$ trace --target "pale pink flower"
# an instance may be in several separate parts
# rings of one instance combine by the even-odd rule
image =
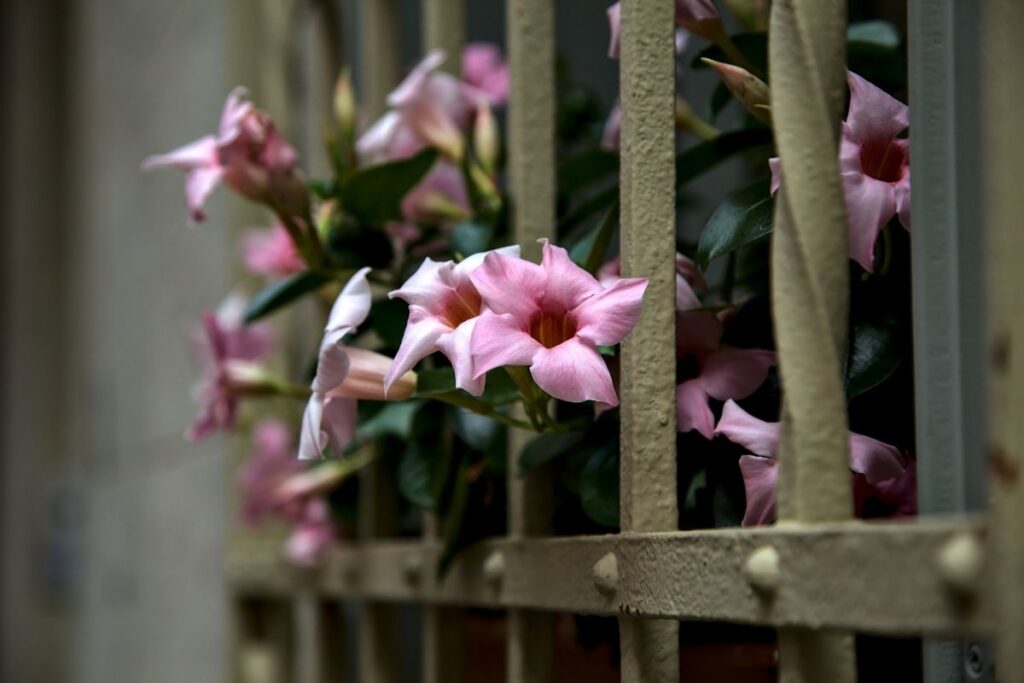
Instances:
[[[849,256],[869,272],[874,272],[874,244],[881,229],[897,214],[904,229],[910,230],[911,205],[910,196],[910,144],[908,139],[895,137],[909,126],[909,110],[907,106],[856,74],[848,72],[847,77],[850,90],[850,103],[847,118],[842,127],[839,159],[849,226]],[[774,158],[769,161],[772,174],[771,192],[775,193],[781,185],[782,171],[779,159]]]
[[[245,525],[252,527],[260,524],[273,514],[278,513],[280,502],[277,490],[291,477],[303,471],[305,466],[295,459],[291,431],[284,423],[273,419],[263,419],[253,429],[253,442],[254,450],[239,473],[237,483],[242,499],[242,520]]]
[[[203,367],[203,379],[195,392],[201,410],[185,435],[190,441],[199,441],[218,430],[229,430],[234,427],[239,399],[251,385],[261,383],[262,369],[258,362],[269,354],[271,346],[270,328],[261,324],[245,326],[242,317],[243,303],[238,297],[231,297],[215,312],[207,312],[203,315],[201,332],[196,339],[197,348]]]
[[[489,98],[487,94],[438,69],[445,59],[445,52],[434,49],[415,67],[398,87],[390,93],[387,102],[390,110],[358,139],[357,151],[365,163],[377,163],[405,158],[428,146],[435,147],[454,159],[462,157],[463,135],[470,128],[477,108]]]
[[[678,26],[692,33],[706,37],[710,35],[704,27],[707,21],[719,21],[720,15],[713,0],[676,0],[676,22]],[[621,18],[621,3],[617,2],[607,9],[607,14],[610,31],[609,56],[617,60],[620,54]],[[676,33],[676,43],[677,53],[684,49],[686,41],[685,34]]]
[[[336,457],[355,437],[357,399],[382,400],[401,400],[409,397],[415,388],[415,377],[411,372],[397,381],[390,396],[385,397],[384,378],[393,360],[376,352],[344,345],[344,337],[355,331],[368,315],[371,303],[371,292],[367,278],[370,268],[363,268],[353,275],[341,292],[330,313],[320,349],[316,374],[311,387],[312,393],[304,413],[299,448],[299,459],[323,458],[327,447]]]
[[[414,223],[447,223],[467,218],[471,215],[469,200],[462,171],[454,164],[444,159],[440,159],[417,185],[405,195],[401,203],[401,210],[405,220]]]
[[[294,149],[283,139],[269,115],[255,108],[251,102],[245,100],[245,88],[236,88],[227,99],[216,135],[208,135],[166,154],[148,157],[143,163],[144,171],[168,166],[186,171],[186,200],[192,220],[204,221],[203,204],[215,187],[223,181],[248,199],[270,205],[293,215],[302,215],[308,204],[308,193],[296,169],[297,155]]]
[[[714,434],[724,436],[729,440],[749,450],[753,454],[741,456],[739,463],[744,480],[747,502],[746,512],[743,521],[744,526],[768,524],[776,517],[774,495],[777,479],[777,460],[779,444],[779,424],[762,421],[748,414],[733,401],[727,401]],[[891,486],[906,473],[903,455],[893,446],[864,435],[850,432],[850,469],[857,475],[862,475],[867,485],[877,487],[887,484]],[[905,487],[899,486],[895,495],[905,495]],[[855,511],[859,514],[859,505]]]
[[[532,377],[539,387],[555,398],[572,402],[595,400],[614,408],[618,400],[608,368],[596,347],[618,344],[632,330],[638,319],[647,282],[646,278],[622,278],[605,288],[592,275],[572,262],[566,250],[542,240],[543,256],[541,265],[499,253],[490,253],[470,276],[486,309],[478,318],[470,340],[475,376],[480,378],[489,370],[503,366],[529,366]]]
[[[288,231],[278,223],[267,229],[252,229],[244,235],[241,244],[244,266],[253,274],[266,277],[283,277],[303,270],[305,265]]]
[[[697,266],[692,260],[677,252],[675,261],[676,269],[676,307],[678,311],[686,311],[702,307],[697,291],[707,292],[708,287],[707,282]],[[621,258],[617,256],[607,262],[597,271],[596,277],[605,288],[621,278]]]
[[[325,500],[321,498],[315,498],[306,503],[300,518],[285,543],[285,555],[289,561],[301,567],[312,568],[320,564],[329,552],[338,545],[338,536],[331,515],[330,509]]]
[[[482,394],[485,380],[474,371],[470,347],[470,340],[479,316],[487,310],[471,276],[490,254],[502,254],[515,259],[519,253],[519,246],[510,246],[495,251],[475,254],[457,264],[452,261],[441,262],[426,258],[415,273],[399,289],[389,293],[389,297],[402,299],[409,304],[409,320],[393,365],[385,378],[385,385],[389,391],[396,378],[410,370],[416,363],[433,352],[441,351],[453,365],[457,387],[475,395]]]
[[[462,50],[461,77],[464,82],[487,94],[491,104],[496,107],[503,105],[507,100],[509,89],[509,74],[508,67],[499,47],[493,43],[483,42],[468,43]]]
[[[677,385],[677,429],[682,432],[696,430],[709,440],[713,437],[715,425],[714,416],[709,405],[709,399],[725,400],[746,398],[759,388],[767,376],[770,367],[775,364],[775,352],[768,350],[735,348],[720,343],[725,329],[722,320],[714,312],[706,310],[691,310],[677,315],[677,353],[681,359],[694,359],[699,374]]]
[[[609,151],[616,151],[620,149],[621,127],[621,119],[622,115],[620,102],[617,100],[613,106],[603,129],[601,141],[601,147]]]

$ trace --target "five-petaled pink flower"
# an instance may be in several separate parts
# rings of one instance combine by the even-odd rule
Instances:
[[[475,254],[457,264],[451,261],[442,262],[426,259],[415,273],[399,289],[389,293],[389,297],[402,299],[409,304],[409,320],[396,358],[385,379],[385,385],[389,390],[396,378],[408,371],[423,358],[437,351],[443,353],[452,364],[455,374],[456,386],[478,396],[483,392],[485,377],[475,374],[470,349],[470,341],[474,327],[486,308],[471,275],[491,253],[498,253],[514,259],[519,255],[519,246],[510,246],[496,251]]]
[[[909,126],[909,110],[907,106],[856,74],[848,72],[850,103],[847,118],[842,127],[839,161],[848,216],[850,257],[870,273],[874,268],[874,248],[879,230],[898,214],[902,226],[909,231],[911,223],[910,146],[909,139],[896,137]],[[772,177],[771,192],[776,193],[783,179],[779,158],[772,158],[770,162]]]
[[[470,341],[475,377],[481,377],[489,370],[503,366],[529,366],[532,377],[539,387],[555,398],[571,402],[594,400],[612,406],[619,404],[609,371],[596,346],[618,345],[637,323],[647,280],[643,278],[622,278],[605,288],[592,275],[572,262],[566,250],[543,241],[543,256],[541,265],[499,253],[490,253],[470,276],[486,308],[477,321]]]
[[[509,88],[509,74],[508,67],[498,46],[492,43],[484,42],[474,42],[466,45],[462,52],[461,77],[464,82],[487,94],[492,105],[498,107],[504,104],[507,100]]]
[[[258,526],[270,516],[280,512],[279,488],[292,477],[306,468],[295,458],[291,431],[284,423],[273,419],[263,419],[253,429],[253,452],[239,473],[237,483],[242,499],[242,521],[247,526]]]
[[[239,399],[249,387],[263,384],[263,370],[257,363],[269,354],[271,346],[270,329],[264,325],[245,326],[242,318],[243,302],[236,297],[229,297],[216,312],[206,312],[202,319],[202,329],[196,340],[199,355],[204,367],[203,379],[196,391],[196,399],[200,406],[200,411],[185,436],[192,441],[199,441],[218,430],[229,430],[234,427]]]
[[[343,338],[355,331],[368,315],[371,304],[371,292],[367,278],[370,268],[363,268],[352,276],[339,295],[329,315],[320,349],[317,370],[311,387],[312,392],[303,416],[299,452],[299,459],[323,458],[327,447],[336,457],[355,437],[357,399],[385,400],[384,378],[393,359],[370,350],[346,346]],[[390,400],[407,399],[415,389],[415,374],[408,373],[392,383]]]
[[[691,359],[696,363],[697,375],[686,380],[677,386],[677,429],[682,432],[696,430],[710,440],[713,436],[715,427],[714,416],[709,405],[709,397],[721,400],[746,398],[761,386],[767,376],[770,367],[775,364],[775,353],[770,350],[735,348],[720,343],[725,327],[719,316],[708,310],[689,310],[677,315],[677,353],[684,362]]]
[[[223,181],[243,196],[289,214],[302,216],[308,204],[308,193],[296,169],[297,155],[294,149],[283,139],[269,115],[255,108],[252,103],[244,99],[246,92],[244,88],[236,88],[227,99],[216,135],[208,135],[166,154],[151,156],[142,163],[145,170],[164,167],[178,168],[186,172],[185,195],[190,214],[194,221],[202,221],[205,217],[202,207],[212,190]]]
[[[706,29],[708,22],[720,22],[720,15],[713,0],[676,0],[676,22],[678,26],[691,33],[705,37],[712,36]],[[609,57],[618,59],[620,52],[621,18],[621,3],[617,2],[606,10],[610,29]],[[680,38],[677,33],[677,53],[682,49],[679,43]]]
[[[753,454],[741,456],[739,462],[744,481],[747,502],[743,526],[767,524],[775,518],[775,490],[777,479],[777,457],[779,445],[779,424],[762,421],[748,414],[733,401],[727,401],[715,433],[749,450]],[[850,432],[850,468],[855,475],[861,475],[866,485],[875,488],[892,503],[898,497],[907,495],[904,477],[907,470],[902,454],[893,446],[864,435]],[[855,513],[860,514],[862,497],[858,497]]]
[[[253,274],[266,277],[283,277],[300,271],[306,266],[288,231],[277,222],[273,227],[266,229],[254,229],[247,232],[242,239],[241,246],[244,265]]]
[[[317,566],[325,557],[328,552],[338,544],[338,537],[328,504],[323,498],[314,498],[305,503],[296,524],[285,543],[285,555],[289,561],[301,567],[310,568]]]

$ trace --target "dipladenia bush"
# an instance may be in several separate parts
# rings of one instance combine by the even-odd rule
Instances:
[[[364,126],[347,73],[336,81],[334,115],[325,140],[331,168],[328,177],[309,177],[283,131],[239,88],[230,93],[215,131],[177,150],[145,159],[144,167],[183,170],[189,220],[213,222],[202,207],[219,185],[266,209],[266,226],[243,231],[237,255],[250,276],[223,305],[201,315],[195,342],[203,370],[195,395],[200,411],[186,435],[196,441],[220,432],[248,434],[252,452],[238,475],[243,521],[251,527],[276,518],[292,530],[284,549],[295,562],[310,567],[352,533],[358,470],[381,460],[407,507],[435,511],[444,522],[442,569],[466,543],[503,530],[505,479],[542,466],[556,470],[556,510],[552,531],[567,534],[612,530],[618,526],[618,346],[634,327],[645,303],[646,277],[622,277],[614,243],[618,214],[618,106],[605,115],[588,89],[561,76],[558,116],[559,214],[538,264],[523,258],[509,231],[509,205],[531,199],[506,196],[500,125],[509,91],[509,72],[497,46],[471,43],[463,54],[460,78],[443,71],[444,52],[430,51],[389,94],[386,114]],[[687,215],[684,226],[706,218],[699,235],[679,234],[676,259],[676,364],[678,437],[680,528],[773,523],[780,396],[769,305],[767,243],[772,231],[773,195],[785,181],[774,154],[764,24],[755,4],[733,2],[745,32],[729,35],[712,0],[678,1],[678,73],[683,92],[696,71],[709,68],[722,79],[708,106],[678,98],[679,189],[728,158],[741,158],[746,177],[710,216]],[[850,97],[838,152],[849,218],[851,286],[850,347],[845,379],[850,412],[850,471],[858,516],[915,514],[909,309],[910,162],[903,47],[893,26],[875,22],[850,27]],[[300,300],[312,300],[320,312],[319,344],[281,363],[286,329],[267,320]],[[534,434],[509,472],[506,445],[511,428]],[[608,8],[612,58],[618,58],[618,5]],[[722,262],[713,279],[702,272],[715,260]],[[737,122],[719,131],[719,119]]]

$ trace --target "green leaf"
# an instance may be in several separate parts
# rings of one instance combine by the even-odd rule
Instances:
[[[764,239],[771,234],[773,227],[773,200],[769,192],[769,179],[762,179],[730,195],[712,214],[700,235],[697,251],[697,260],[702,268],[706,268],[709,262],[718,256],[730,253],[740,248]]]
[[[451,367],[443,367],[441,368],[430,368],[421,370],[417,372],[417,380],[416,395],[422,397],[430,397],[434,395],[449,393],[456,391],[454,371]]]
[[[244,313],[244,321],[248,324],[260,319],[282,307],[287,305],[307,294],[318,289],[331,279],[325,275],[312,271],[304,271],[277,281],[267,286],[253,297],[249,302]]]
[[[362,441],[374,439],[387,435],[395,436],[399,438],[406,439],[410,436],[414,419],[417,411],[423,406],[423,401],[387,402],[374,416],[360,424],[357,433],[357,439]]]
[[[900,46],[901,38],[898,30],[892,23],[881,20],[873,20],[853,23],[848,27],[847,40],[851,42],[861,42],[874,44],[886,48],[895,49]]]
[[[619,455],[617,443],[612,443],[598,450],[588,461],[581,471],[579,485],[581,504],[584,512],[594,521],[600,524],[613,527],[619,525]]]
[[[397,484],[399,491],[410,503],[423,509],[432,510],[436,505],[436,499],[434,495],[435,464],[420,448],[416,442],[409,444],[398,465],[397,472]]]
[[[523,476],[527,471],[550,461],[570,451],[582,443],[586,436],[585,432],[575,431],[565,432],[546,432],[534,438],[523,448],[518,461],[518,470],[519,476]]]
[[[466,546],[470,529],[467,523],[468,513],[472,505],[471,496],[472,482],[470,478],[468,463],[463,462],[457,471],[455,483],[449,506],[444,521],[443,545],[441,554],[438,560],[437,574],[442,577],[449,567],[459,550]]]
[[[604,219],[594,230],[594,237],[590,242],[589,252],[583,266],[590,274],[595,274],[604,262],[615,230],[619,223],[619,203],[615,202],[609,209]]]
[[[856,319],[851,329],[845,382],[847,399],[851,399],[877,386],[890,377],[901,364],[905,355],[901,319],[895,311],[883,310],[877,307],[865,308],[865,314]]]
[[[500,431],[500,425],[489,418],[464,408],[456,408],[456,432],[465,443],[476,450],[485,451],[491,447]]]
[[[763,73],[767,73],[768,61],[768,46],[767,33],[763,32],[738,33],[730,37],[742,54],[755,66],[761,69]],[[711,68],[702,59],[707,58],[717,61],[731,64],[735,61],[728,56],[716,45],[711,45],[698,53],[690,62],[691,69],[706,69]]]
[[[491,226],[473,221],[464,221],[455,225],[452,229],[449,236],[451,245],[453,251],[465,257],[487,250],[495,232]]]
[[[408,306],[406,302],[396,299],[384,299],[373,304],[370,313],[370,324],[385,345],[392,348],[399,347],[407,325],[408,317]]]
[[[757,147],[770,145],[773,139],[771,130],[766,128],[749,128],[722,134],[713,139],[701,143],[677,155],[676,168],[677,188],[701,175],[732,155]]]
[[[306,182],[312,194],[319,199],[324,200],[332,198],[336,190],[335,180],[331,179],[311,179]]]
[[[617,175],[619,167],[619,154],[599,147],[591,147],[567,159],[558,168],[558,192],[568,194],[589,186],[595,183]]]
[[[416,396],[429,398],[456,393],[460,393],[468,397],[469,395],[456,388],[454,370],[450,367],[441,367],[421,370],[417,372],[417,381]],[[506,404],[518,400],[518,392],[512,380],[503,372],[492,372],[487,374],[485,389],[479,399],[493,406]]]
[[[711,123],[714,123],[718,116],[722,111],[733,99],[733,95],[724,82],[720,81],[713,91],[710,103],[709,117]]]
[[[339,193],[344,208],[364,222],[372,224],[382,224],[392,220],[398,220],[402,218],[400,207],[401,201],[410,190],[417,185],[432,167],[438,156],[437,150],[425,149],[412,157],[398,161],[374,165],[353,174],[341,187]]]

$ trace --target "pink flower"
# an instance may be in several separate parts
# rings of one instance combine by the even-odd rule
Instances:
[[[461,220],[470,217],[470,206],[462,171],[448,160],[440,159],[420,182],[406,194],[401,203],[402,214],[405,220],[414,223],[439,223]]]
[[[706,281],[696,264],[684,255],[676,253],[676,306],[678,311],[685,311],[700,308],[702,304],[695,290],[706,292],[708,288]],[[620,278],[621,268],[621,258],[617,256],[603,265],[596,273],[596,277],[603,286],[607,287]]]
[[[500,48],[492,43],[482,42],[468,43],[464,48],[462,54],[461,77],[464,82],[482,92],[487,94],[492,105],[497,107],[503,105],[507,100],[509,88],[509,73],[507,64],[502,55]]]
[[[519,255],[518,245],[489,252],[475,254],[456,264],[452,261],[442,262],[426,259],[415,273],[399,289],[389,293],[389,298],[399,298],[409,303],[409,320],[393,365],[385,377],[385,385],[389,391],[396,378],[409,370],[419,361],[432,353],[439,351],[449,359],[454,369],[457,387],[475,395],[480,395],[484,387],[484,378],[475,374],[470,349],[470,341],[474,327],[486,308],[471,275],[490,254],[503,254],[513,259]]]
[[[254,451],[239,473],[237,482],[242,498],[242,519],[244,524],[251,527],[256,526],[279,510],[278,488],[291,477],[304,470],[303,465],[295,459],[290,430],[283,422],[266,418],[257,424],[253,432]]]
[[[618,344],[636,325],[648,280],[642,278],[623,278],[604,288],[592,275],[572,262],[565,250],[543,241],[543,257],[541,265],[499,253],[490,253],[470,276],[487,309],[478,318],[470,341],[475,377],[479,378],[493,368],[509,365],[529,366],[532,377],[539,387],[555,398],[572,402],[595,400],[614,407],[618,401],[608,368],[596,347]]]
[[[200,411],[186,435],[191,442],[201,440],[218,430],[230,430],[234,426],[239,398],[250,386],[261,383],[262,370],[257,363],[270,353],[270,329],[264,325],[243,326],[242,313],[243,301],[232,296],[215,312],[207,312],[203,315],[201,333],[196,340],[199,354],[204,367],[203,379],[196,392],[196,399],[200,405]]]
[[[204,220],[203,204],[215,187],[223,181],[248,199],[275,207],[294,215],[302,215],[308,204],[308,193],[296,170],[297,156],[295,151],[281,136],[271,118],[244,99],[246,90],[237,87],[229,96],[225,105],[217,134],[205,136],[189,144],[165,154],[148,157],[143,163],[144,170],[165,167],[177,168],[186,171],[186,200],[192,219],[197,222]]]
[[[436,147],[454,160],[462,157],[463,135],[472,123],[477,107],[488,99],[488,95],[446,73],[436,71],[446,57],[442,50],[433,50],[414,68],[406,78],[388,97],[388,104],[391,109],[363,134],[357,142],[357,151],[366,163],[377,163],[405,158],[428,146]]]
[[[705,27],[706,22],[712,21],[717,22],[721,16],[712,0],[676,0],[676,22],[678,26],[690,32],[708,38],[712,35]],[[621,14],[621,3],[617,2],[607,9],[610,32],[609,57],[618,59],[620,52]],[[681,38],[677,31],[677,52],[681,52],[685,44],[685,37]]]
[[[621,127],[621,119],[622,115],[620,102],[616,101],[611,111],[603,129],[601,141],[601,147],[609,151],[616,151],[620,149]]]
[[[747,501],[743,526],[769,524],[775,517],[774,494],[777,478],[776,461],[779,443],[779,424],[762,421],[748,414],[733,401],[727,401],[724,407],[721,419],[714,433],[750,450],[754,454],[741,456],[739,463],[743,475]],[[903,457],[895,447],[872,438],[850,432],[850,468],[856,475],[862,475],[867,485],[885,490],[906,473]],[[896,495],[905,495],[905,491],[898,491]],[[860,515],[860,504],[855,511]]]
[[[370,350],[344,346],[343,341],[345,336],[355,331],[368,315],[371,303],[371,293],[367,277],[370,268],[363,268],[353,275],[343,289],[331,310],[320,349],[316,375],[312,384],[312,393],[304,413],[300,440],[299,459],[323,458],[328,446],[336,456],[355,436],[357,399],[385,400],[384,376],[392,364],[392,359]],[[391,393],[390,400],[401,400],[409,397],[415,389],[415,375],[408,373],[394,383],[398,390]]]
[[[288,560],[301,567],[312,568],[321,563],[329,551],[338,546],[338,538],[328,505],[322,498],[314,498],[305,505],[301,517],[285,543],[285,554]]]
[[[842,128],[839,162],[843,183],[849,226],[849,255],[868,272],[873,272],[875,243],[880,229],[897,215],[903,227],[910,231],[910,140],[895,137],[909,126],[909,111],[908,107],[856,74],[847,72],[851,96],[848,114]],[[781,165],[778,157],[769,161],[772,174],[771,193],[777,192],[781,182]]]
[[[287,230],[278,223],[268,229],[256,229],[248,231],[241,243],[245,267],[253,274],[268,277],[283,277],[303,270],[305,265]]]

